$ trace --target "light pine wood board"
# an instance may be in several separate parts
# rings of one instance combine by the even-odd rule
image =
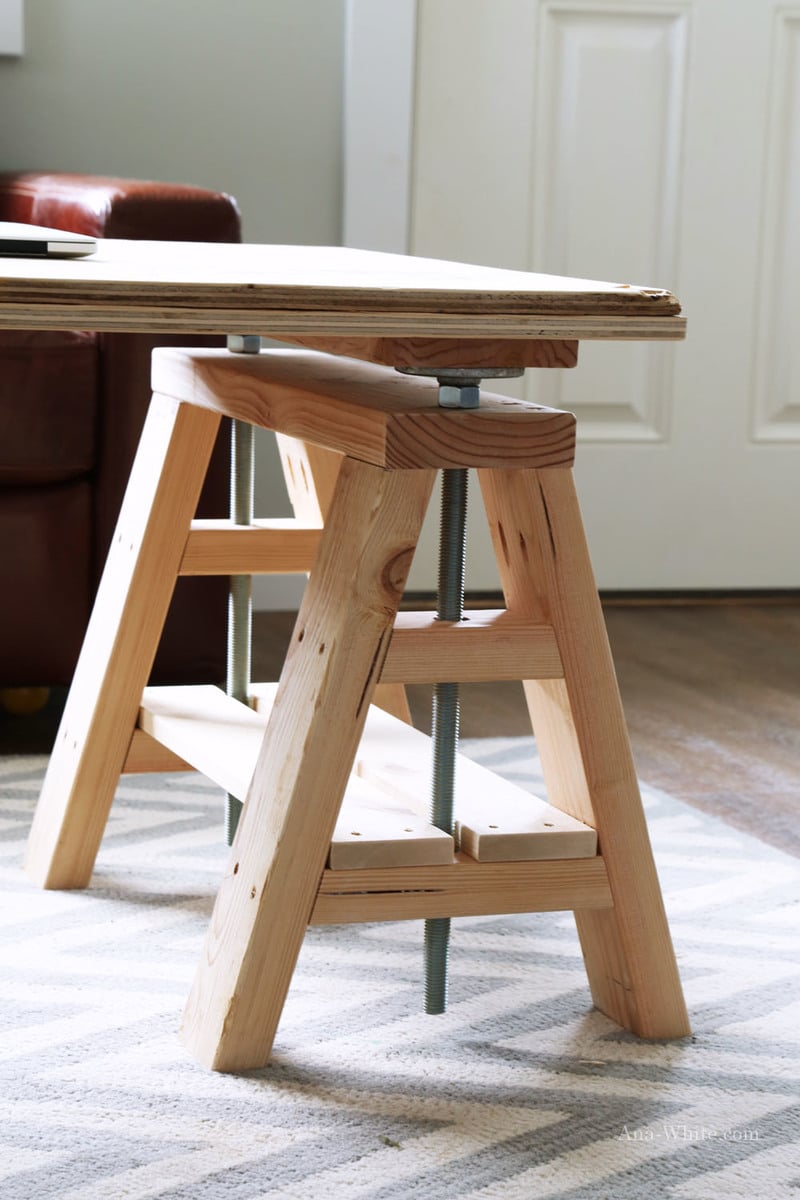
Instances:
[[[251,525],[238,525],[226,519],[193,519],[180,567],[180,575],[212,575],[306,573],[310,568],[319,546],[321,527],[310,526],[291,518],[255,519]]]
[[[527,678],[559,678],[564,674],[552,626],[516,617],[505,610],[467,610],[461,622],[440,621],[432,612],[402,612],[398,614],[381,676],[386,682],[422,683],[445,682],[481,682]]]
[[[7,259],[0,264],[0,328],[61,328],[176,333],[225,332],[368,337],[525,338],[682,338],[686,328],[677,299],[664,289],[631,284],[574,279],[338,247],[207,244],[105,240],[93,256],[74,261]]]
[[[256,712],[210,685],[145,688],[139,716],[139,729],[178,757],[175,769],[184,769],[187,763],[231,795],[245,800],[264,736],[268,714]],[[454,847],[453,838],[434,827],[384,789],[352,776],[347,787],[331,841],[329,864],[330,869],[408,866],[452,863]],[[278,686],[272,684],[268,690],[270,710]]]
[[[457,755],[454,809],[456,839],[459,848],[479,862],[520,861],[590,857],[597,853],[597,834],[592,827],[500,777],[463,755]],[[374,709],[366,726],[357,757],[356,770],[361,777],[386,789],[416,805],[419,811],[427,811],[431,794],[431,742],[426,735],[398,721],[386,713]]]
[[[297,337],[283,336],[282,341],[334,354],[397,367],[438,368],[561,368],[570,368],[578,365],[578,341],[535,339],[454,340],[449,342],[442,338],[417,338]]]
[[[34,817],[27,848],[26,867],[31,878],[43,888],[87,887],[136,721],[141,694],[151,670],[193,512],[196,506],[220,422],[216,415],[157,396],[150,407],[105,568]]]
[[[199,685],[145,689],[137,736],[133,742],[126,770],[182,770],[187,762],[236,796],[244,797],[277,688],[276,683],[258,683],[252,689],[253,710],[225,696],[219,688]],[[418,837],[421,819],[428,839],[427,818],[431,787],[431,739],[375,705],[368,714],[353,774],[374,789],[368,799],[363,789],[347,791],[332,844],[351,847],[347,853],[338,849],[330,861],[356,868],[397,864],[400,854],[407,854],[406,865],[413,865],[408,825]],[[521,861],[587,857],[597,853],[596,831],[459,754],[456,806],[456,833],[462,849],[478,862]],[[373,847],[360,858],[358,850],[366,828],[377,831],[371,840],[387,842],[382,859]],[[378,837],[376,813],[381,805],[388,814]],[[153,740],[163,747],[160,755]],[[429,848],[417,851],[422,857]]]
[[[487,514],[509,612],[553,623],[564,669],[564,679],[525,681],[525,690],[550,798],[555,806],[598,828],[600,852],[605,860],[615,907],[610,912],[575,914],[595,1004],[620,1024],[644,1037],[680,1037],[689,1033],[689,1023],[649,838],[612,661],[571,471],[478,471]]]
[[[193,771],[193,766],[137,726],[133,731],[121,774],[136,774],[182,772]]]
[[[330,508],[343,458],[339,452],[277,432],[276,441],[287,491],[296,520],[313,525],[323,525]],[[411,718],[405,687],[401,684],[378,682],[372,701],[410,724]]]
[[[587,857],[597,853],[597,836],[594,829],[460,754],[457,758],[456,792],[454,804],[456,840],[460,848],[479,862],[518,861]],[[429,737],[373,705],[369,713],[354,766],[358,776],[379,786],[423,816],[430,806],[432,749]],[[253,686],[253,700],[257,707],[270,707],[273,684]]]
[[[151,375],[153,390],[201,407],[334,450],[386,469],[461,467],[471,466],[510,467],[570,466],[574,458],[576,420],[573,414],[486,392],[482,395],[479,409],[446,409],[438,405],[438,386],[434,379],[403,375],[382,366],[307,350],[269,350],[257,355],[234,355],[218,350],[189,351],[167,348],[154,352]]]
[[[522,912],[603,910],[612,906],[605,865],[601,856],[574,859],[520,862],[479,863],[461,853],[450,866],[389,869],[378,871],[325,871],[309,924],[418,919],[429,917],[454,917]]]
[[[347,457],[340,468],[317,559],[304,594],[298,619],[231,851],[230,864],[218,891],[201,958],[185,1011],[181,1037],[199,1060],[216,1070],[236,1070],[266,1063],[316,896],[339,811],[434,482],[434,471],[387,472]]]

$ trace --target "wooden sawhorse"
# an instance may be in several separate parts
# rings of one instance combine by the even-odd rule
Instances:
[[[47,888],[87,885],[121,771],[197,767],[246,801],[184,1019],[183,1040],[203,1063],[223,1071],[266,1064],[307,924],[573,909],[595,1005],[643,1038],[680,1038],[689,1028],[602,617],[573,486],[574,417],[494,395],[472,411],[439,408],[433,381],[308,351],[273,351],[247,358],[220,352],[163,350],[153,357],[154,398],[33,825],[27,863],[31,877]],[[313,566],[278,689],[256,689],[269,719],[212,688],[145,689],[175,579],[180,572],[239,573],[307,568]],[[428,764],[423,735],[369,707],[379,684],[522,678],[542,760],[550,804],[530,798],[474,765],[463,770],[465,805],[456,814],[460,849],[412,813]],[[454,623],[433,621],[427,613],[397,613],[437,468],[477,467],[506,599],[506,610]],[[271,522],[242,527],[191,521],[219,423],[224,414],[309,443],[284,450],[291,494],[302,521],[303,495],[325,513],[324,529]],[[394,792],[383,815],[375,810],[375,791]],[[397,792],[412,798],[398,808]]]

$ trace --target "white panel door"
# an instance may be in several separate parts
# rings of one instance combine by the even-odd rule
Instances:
[[[406,224],[405,243],[412,253],[672,288],[680,297],[690,324],[685,344],[583,344],[576,371],[530,373],[520,388],[532,399],[573,410],[579,415],[578,483],[600,586],[617,589],[769,588],[800,586],[800,348],[800,73],[800,6],[762,0],[422,0],[403,6],[417,21],[411,89],[407,195],[396,205]],[[485,530],[477,526],[470,549],[469,588],[492,588],[496,579]],[[431,550],[415,566],[411,586],[432,586]],[[381,0],[352,0],[351,21],[357,21],[359,1],[373,12]],[[375,123],[381,121],[380,87],[370,98]],[[360,241],[351,221],[347,240]]]

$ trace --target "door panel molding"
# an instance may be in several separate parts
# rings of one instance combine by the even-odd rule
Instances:
[[[656,4],[570,0],[547,0],[541,5],[534,124],[531,261],[547,272],[604,278],[625,273],[622,283],[657,278],[667,285],[676,279],[688,49],[689,9],[685,3]],[[537,401],[576,411],[583,441],[665,441],[670,434],[673,347],[644,345],[636,347],[583,347],[582,358],[592,357],[592,369],[570,380],[560,373],[535,385]]]
[[[758,301],[751,416],[754,441],[800,441],[800,344],[798,340],[797,315],[800,310],[800,99],[800,10],[776,12],[773,33],[771,88],[761,235],[760,277],[756,291]]]

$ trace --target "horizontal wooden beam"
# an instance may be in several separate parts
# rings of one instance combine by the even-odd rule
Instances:
[[[252,525],[239,525],[227,520],[194,520],[192,524],[180,568],[180,575],[291,574],[309,572],[316,555],[322,530],[291,518],[254,521]]]
[[[439,621],[432,612],[403,612],[398,614],[381,676],[383,682],[421,683],[438,682],[473,682],[528,679],[563,678],[563,667],[552,627],[517,616],[504,610],[468,610],[460,622]]]
[[[613,908],[605,865],[601,856],[583,859],[531,862],[478,863],[463,854],[448,866],[324,872],[310,923],[316,925],[356,922],[484,915],[503,913]]]
[[[427,683],[442,680],[457,682],[527,678],[561,678],[563,671],[552,627],[534,623],[501,610],[469,610],[467,619],[458,623],[438,621],[431,612],[403,612],[398,615],[381,677],[383,683]],[[125,773],[181,771],[191,769],[186,762],[139,728],[135,732],[124,768]],[[273,685],[256,685],[254,690],[258,706],[266,712],[271,703],[263,689],[267,686],[271,697]],[[196,557],[205,556],[204,543],[205,531],[201,529],[196,548]],[[235,573],[234,553],[226,549],[226,572]],[[217,542],[216,526],[227,522],[202,522],[211,527],[209,546]],[[220,540],[227,542],[230,530]],[[152,714],[143,720],[152,723]],[[239,527],[249,533],[251,527]],[[193,549],[193,568],[196,561]]]
[[[401,374],[383,366],[301,349],[268,350],[257,355],[231,355],[223,351],[162,348],[153,353],[151,378],[154,392],[331,449],[386,470],[462,467],[511,468],[571,467],[574,459],[576,421],[573,414],[485,392],[477,409],[440,408],[436,380]]]
[[[330,337],[307,335],[285,337],[280,340],[325,352],[396,367],[437,368],[572,368],[577,364],[579,343],[574,340],[492,338],[494,339],[398,338]]]

